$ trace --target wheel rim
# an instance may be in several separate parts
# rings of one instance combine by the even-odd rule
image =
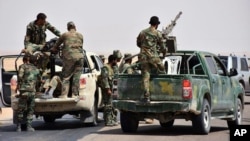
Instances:
[[[237,111],[237,119],[239,124],[241,124],[241,119],[242,115],[241,112],[241,108],[240,104],[238,104]]]
[[[205,128],[208,128],[209,124],[209,111],[207,105],[206,108],[204,110],[204,116],[203,120],[204,122]]]

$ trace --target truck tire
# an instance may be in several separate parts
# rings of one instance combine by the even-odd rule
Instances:
[[[137,131],[139,123],[139,121],[132,113],[128,112],[122,112],[120,113],[120,117],[121,127],[123,132],[132,133]]]
[[[175,119],[171,120],[167,122],[160,122],[161,127],[166,128],[174,127],[173,126],[175,120],[173,120]]]
[[[242,118],[243,108],[241,100],[238,98],[237,101],[237,109],[235,113],[234,112],[235,116],[235,119],[233,120],[229,120],[228,119],[227,124],[229,128],[236,125],[240,125],[242,121]]]
[[[81,122],[85,125],[83,126],[97,126],[98,124],[98,112],[97,101],[96,98],[92,108],[91,107],[91,111],[81,111],[80,114],[80,118]]]
[[[202,106],[201,113],[198,115],[194,115],[194,116],[192,120],[192,125],[195,131],[200,134],[208,134],[210,132],[211,124],[211,115],[210,106],[207,100],[208,99],[204,99]]]
[[[44,115],[43,118],[44,122],[47,123],[51,123],[55,122],[56,118],[55,116],[51,115]]]

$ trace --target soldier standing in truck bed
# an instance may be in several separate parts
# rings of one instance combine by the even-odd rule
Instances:
[[[149,24],[151,25],[150,27],[145,29],[140,32],[137,38],[137,45],[140,49],[140,58],[142,73],[143,78],[144,96],[144,101],[149,103],[150,99],[149,83],[150,77],[150,73],[152,72],[152,68],[157,70],[157,73],[165,73],[164,65],[163,64],[159,56],[158,51],[158,47],[160,47],[160,50],[165,50],[164,38],[163,38],[161,33],[157,30],[158,26],[160,23],[159,18],[156,16],[152,16],[150,19]]]
[[[67,25],[68,32],[63,33],[62,35],[57,41],[55,45],[51,50],[53,52],[57,52],[59,49],[59,47],[63,42],[62,53],[63,66],[62,71],[62,92],[61,96],[58,97],[62,98],[67,98],[68,96],[70,85],[70,79],[73,78],[72,87],[72,97],[78,97],[79,93],[79,81],[82,71],[84,61],[83,46],[83,35],[80,33],[76,31],[76,27],[74,23],[72,22],[68,22]]]

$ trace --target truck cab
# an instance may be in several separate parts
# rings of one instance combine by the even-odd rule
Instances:
[[[239,74],[233,77],[236,78],[242,86],[246,93],[246,95],[249,94],[250,96],[250,72],[248,58],[245,56],[238,56],[234,55],[224,56],[219,55],[218,57],[219,57],[229,72],[230,70],[230,68],[235,68],[237,71],[238,73]]]

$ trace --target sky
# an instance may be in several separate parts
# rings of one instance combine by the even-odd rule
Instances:
[[[35,19],[38,13],[42,12],[47,15],[47,21],[49,22],[63,33],[67,31],[66,26],[67,22],[72,21],[76,24],[77,31],[83,34],[84,38],[84,44],[83,46],[85,50],[107,55],[118,49],[123,53],[130,53],[134,54],[139,52],[139,48],[136,45],[136,38],[141,30],[149,27],[149,20],[151,16],[158,16],[161,23],[157,29],[160,30],[168,25],[181,10],[182,14],[172,32],[171,35],[176,36],[178,50],[198,50],[211,52],[217,54],[227,54],[246,55],[250,57],[250,0],[153,0],[69,0],[7,0],[0,0],[0,55],[9,54],[19,54],[24,47],[24,38],[27,24]],[[56,36],[47,30],[47,41]]]

